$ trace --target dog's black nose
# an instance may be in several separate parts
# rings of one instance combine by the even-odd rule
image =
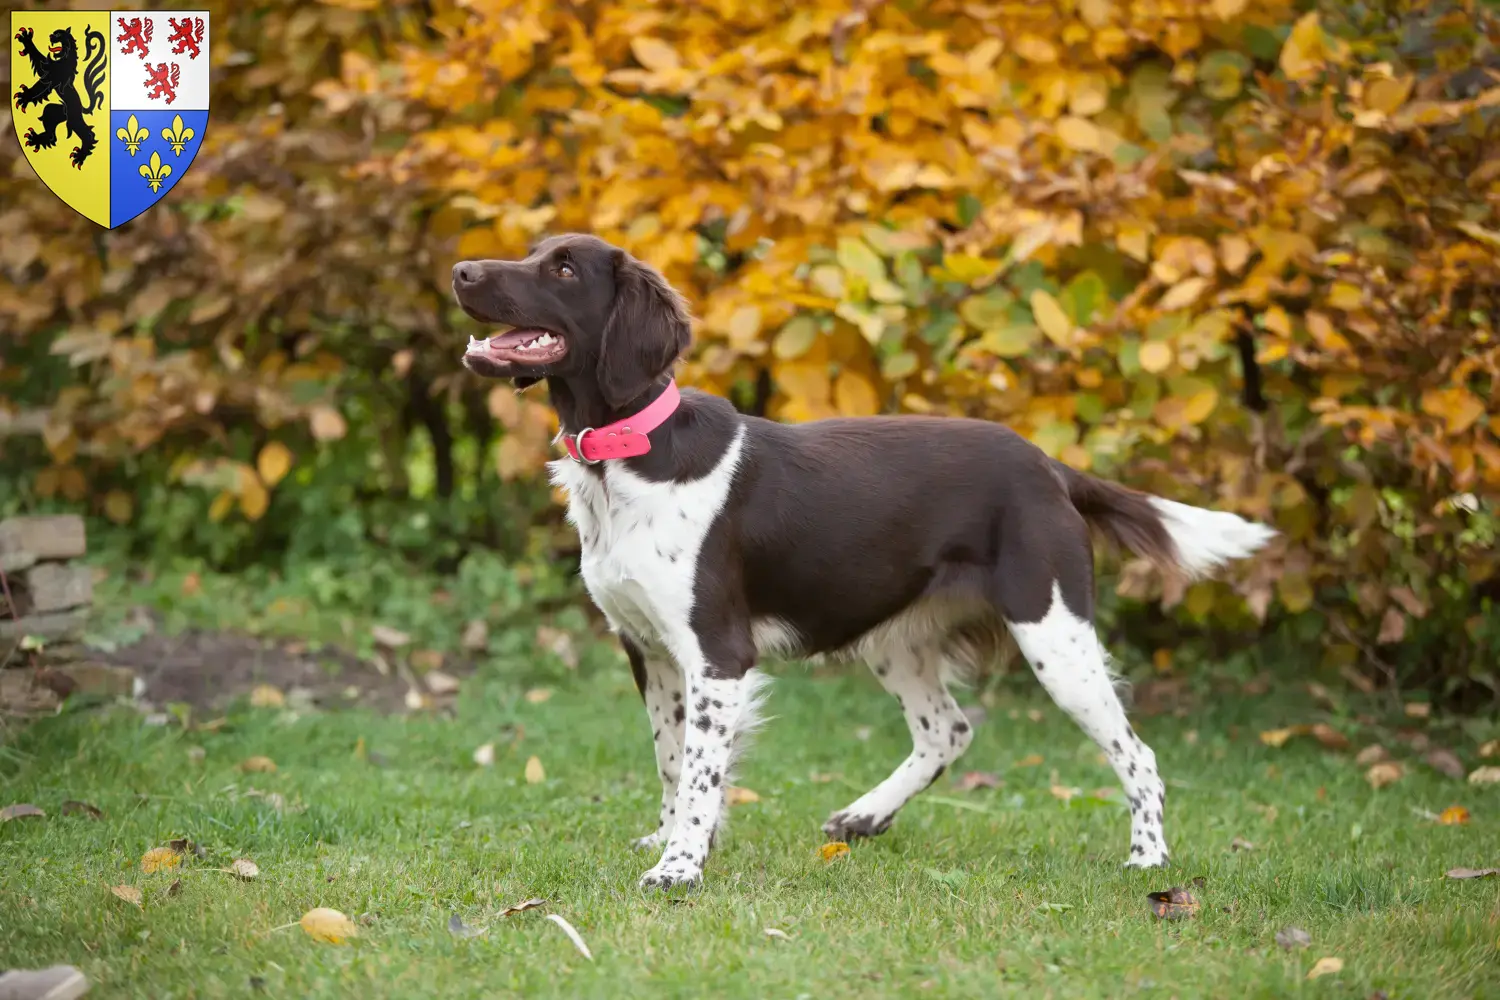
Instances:
[[[453,266],[452,274],[454,285],[470,285],[479,281],[482,272],[480,266],[473,262],[461,262]]]

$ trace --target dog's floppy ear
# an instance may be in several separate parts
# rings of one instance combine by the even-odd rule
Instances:
[[[684,300],[659,272],[618,249],[614,258],[615,297],[602,337],[597,372],[598,384],[605,402],[612,408],[623,407],[644,393],[656,378],[668,370],[689,345],[691,333],[688,308]]]

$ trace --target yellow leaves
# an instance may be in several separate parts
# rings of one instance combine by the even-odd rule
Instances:
[[[272,488],[285,476],[290,469],[293,461],[292,452],[280,441],[272,441],[264,446],[257,457],[256,468],[261,480],[267,488]]]
[[[1315,78],[1328,62],[1340,62],[1348,50],[1346,45],[1328,34],[1322,26],[1317,11],[1306,14],[1296,22],[1283,46],[1279,62],[1283,74],[1292,82],[1305,83]]]
[[[278,770],[276,763],[269,757],[262,755],[257,755],[245,759],[239,766],[241,771],[248,773],[274,773]]]
[[[1032,292],[1029,302],[1038,325],[1049,340],[1060,347],[1067,347],[1072,342],[1074,329],[1072,322],[1055,297],[1043,289],[1037,289]]]
[[[325,404],[321,404],[312,407],[309,412],[309,425],[314,438],[321,442],[328,442],[342,439],[347,434],[347,423],[339,411]]]
[[[297,923],[308,936],[319,942],[340,945],[358,934],[358,928],[350,918],[338,910],[318,906],[306,912]]]
[[[654,38],[640,36],[633,39],[630,44],[631,52],[642,66],[655,72],[663,73],[680,68],[681,62],[678,53],[668,43]]]
[[[1101,130],[1093,123],[1084,118],[1067,115],[1056,123],[1056,134],[1060,141],[1069,149],[1081,152],[1101,152],[1102,138]]]
[[[1022,34],[1012,44],[1012,48],[1020,57],[1028,62],[1036,64],[1049,64],[1056,63],[1060,57],[1057,47],[1051,42],[1039,36],[1032,34]]]
[[[1148,373],[1157,374],[1164,372],[1171,366],[1174,355],[1170,345],[1161,341],[1149,341],[1141,346],[1139,353],[1139,362],[1142,369]]]
[[[739,786],[730,786],[726,792],[726,802],[730,805],[754,804],[760,801],[760,796],[751,789]]]
[[[1468,220],[1460,220],[1454,224],[1456,228],[1473,239],[1493,249],[1500,249],[1500,232],[1486,228]]]
[[[875,387],[867,378],[852,369],[846,369],[840,373],[834,384],[834,403],[839,413],[845,416],[868,416],[880,412],[880,401]]]
[[[1358,286],[1346,281],[1339,281],[1333,283],[1329,288],[1327,295],[1327,302],[1330,307],[1342,311],[1350,311],[1357,310],[1363,307],[1365,299],[1364,292]]]
[[[825,863],[848,857],[850,853],[848,843],[841,841],[832,841],[819,846],[817,854]]]
[[[797,359],[811,350],[819,335],[819,328],[816,320],[805,314],[799,314],[782,327],[772,342],[772,353],[777,359],[788,361]]]
[[[527,784],[539,784],[545,781],[545,771],[539,757],[532,755],[527,759],[524,769],[524,776]]]
[[[941,267],[934,269],[933,276],[936,280],[957,282],[968,286],[990,278],[998,270],[1000,262],[965,253],[945,253],[943,257]]]
[[[1371,766],[1366,773],[1365,778],[1372,788],[1378,789],[1386,787],[1402,779],[1406,773],[1403,765],[1395,761],[1382,761]]]
[[[117,489],[109,491],[104,498],[103,506],[105,515],[111,522],[122,525],[129,522],[133,516],[134,503],[133,498],[129,493]]]
[[[1186,308],[1194,304],[1201,296],[1208,286],[1208,280],[1200,276],[1188,278],[1176,284],[1165,293],[1158,304],[1159,309],[1169,312]]]
[[[1340,957],[1328,956],[1319,959],[1308,972],[1306,976],[1308,980],[1316,979],[1326,975],[1335,974],[1343,970],[1344,962]]]
[[[159,847],[146,852],[140,859],[140,869],[148,875],[160,871],[174,869],[180,865],[183,857],[181,852],[170,847]]]
[[[1469,812],[1464,806],[1453,805],[1444,809],[1439,815],[1436,821],[1439,825],[1464,825],[1469,823],[1471,817]]]
[[[1462,386],[1452,386],[1441,389],[1424,390],[1419,403],[1423,412],[1443,420],[1448,434],[1456,436],[1465,432],[1485,413],[1485,405],[1478,397]]]

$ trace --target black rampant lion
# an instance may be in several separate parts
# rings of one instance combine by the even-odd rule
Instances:
[[[104,35],[92,27],[85,27],[86,54],[89,60],[84,70],[83,84],[88,101],[86,107],[76,86],[79,64],[78,48],[70,28],[56,28],[49,36],[50,56],[39,51],[32,40],[33,28],[23,27],[15,33],[23,55],[28,58],[37,81],[28,86],[20,86],[14,95],[15,105],[21,112],[54,96],[58,102],[44,105],[41,112],[42,132],[29,128],[22,140],[33,152],[54,147],[58,142],[57,128],[65,124],[68,134],[80,140],[69,156],[74,168],[80,168],[97,146],[95,130],[86,120],[104,102],[103,85],[107,41]]]

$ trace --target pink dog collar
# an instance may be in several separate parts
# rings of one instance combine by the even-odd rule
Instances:
[[[651,450],[649,432],[661,426],[676,410],[680,402],[680,393],[674,379],[659,397],[637,414],[599,428],[584,428],[575,435],[559,435],[574,461],[592,465],[608,459],[630,458],[646,454]]]

